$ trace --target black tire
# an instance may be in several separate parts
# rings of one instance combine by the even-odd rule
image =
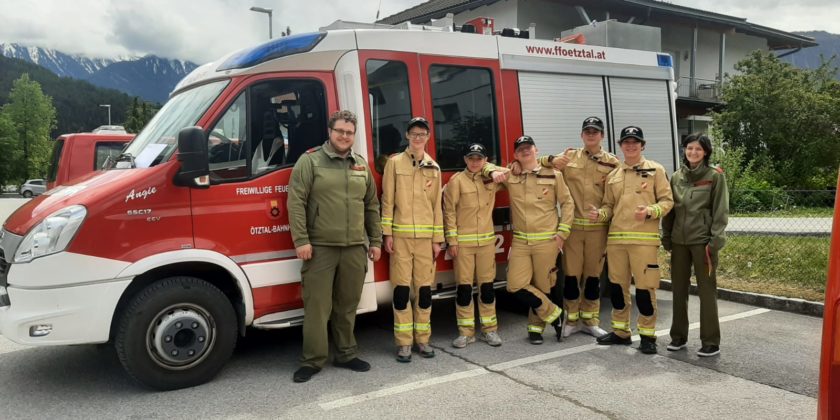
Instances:
[[[114,342],[116,352],[121,363],[128,374],[143,385],[159,390],[171,390],[195,386],[207,382],[217,375],[232,354],[236,344],[238,320],[231,302],[218,288],[198,278],[181,276],[162,279],[146,287],[133,297],[120,315]],[[181,359],[175,361],[175,354]]]
[[[23,197],[27,198],[31,198],[33,195],[33,193],[31,191],[27,190],[22,193]]]

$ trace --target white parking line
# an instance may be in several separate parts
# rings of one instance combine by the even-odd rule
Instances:
[[[400,385],[367,393],[339,399],[319,404],[322,409],[327,411],[375,399],[440,384],[478,376],[493,372],[498,372],[529,364],[535,363],[598,349],[606,349],[610,346],[602,346],[592,343],[565,349],[541,354],[513,360],[492,365],[485,368],[473,369]],[[766,313],[772,311],[763,307],[719,318],[720,323],[741,319]],[[700,328],[700,323],[691,323],[688,330],[694,330]],[[656,332],[657,336],[669,335],[669,330],[661,330]],[[632,339],[637,342],[640,336],[634,335]]]

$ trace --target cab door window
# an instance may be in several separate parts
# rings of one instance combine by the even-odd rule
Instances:
[[[460,170],[465,168],[464,152],[470,143],[480,143],[485,146],[489,154],[488,161],[499,163],[499,148],[498,121],[495,108],[495,100],[492,75],[490,69],[465,67],[446,65],[433,65],[428,68],[433,110],[437,161],[443,170]]]
[[[259,176],[280,168],[291,167],[306,150],[321,144],[327,139],[327,123],[325,91],[321,81],[298,79],[282,79],[256,83],[240,94],[208,133],[208,148],[211,178],[215,183],[227,180],[240,180]]]
[[[98,142],[95,146],[95,156],[93,170],[101,170],[106,162],[110,162],[117,158],[125,147],[127,143],[121,142]]]
[[[404,135],[407,123],[411,118],[411,104],[408,71],[406,64],[400,61],[391,61],[371,59],[366,62],[366,68],[368,87],[368,97],[371,111],[370,115],[372,132],[373,147],[376,157],[376,168],[381,174],[384,167],[384,162],[391,154],[400,152],[405,149],[408,145]]]

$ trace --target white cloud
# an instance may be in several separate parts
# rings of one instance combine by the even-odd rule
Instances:
[[[365,22],[374,21],[379,0],[357,0],[340,2],[328,0],[194,0],[190,1],[170,0],[0,0],[0,42],[13,42],[50,48],[97,57],[154,54],[162,57],[187,59],[199,63],[213,60],[231,51],[243,48],[267,39],[267,18],[265,14],[249,11],[251,5],[273,9],[273,31],[276,37],[289,25],[293,33],[313,31],[338,19]],[[788,31],[803,30],[824,30],[840,34],[840,4],[821,0],[796,0],[792,1],[770,0],[673,0],[677,4],[745,18],[750,22]],[[382,0],[381,18],[385,17],[421,3],[426,0]]]

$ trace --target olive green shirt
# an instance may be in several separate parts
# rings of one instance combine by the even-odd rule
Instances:
[[[697,168],[691,169],[684,165],[672,176],[671,183],[675,204],[674,210],[663,219],[662,226],[662,242],[666,249],[670,249],[671,244],[688,245],[708,244],[713,250],[720,250],[725,244],[725,229],[728,222],[729,206],[729,196],[725,176],[721,168],[712,168],[702,163]]]
[[[379,212],[380,207],[373,178],[364,158],[352,152],[345,157],[339,156],[327,141],[324,145],[311,149],[301,156],[294,166],[291,177],[287,203],[292,237],[295,247],[309,244],[325,246],[349,246],[369,243],[373,247],[381,247],[381,230]]]

